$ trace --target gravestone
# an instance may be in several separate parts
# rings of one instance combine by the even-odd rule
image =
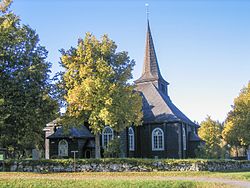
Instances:
[[[5,160],[6,156],[6,150],[7,152],[6,148],[0,148],[0,161],[1,161]]]
[[[248,148],[247,153],[247,160],[250,160],[250,148]]]
[[[4,159],[4,154],[2,153],[0,153],[0,161],[3,161]]]
[[[32,149],[32,159],[35,160],[39,160],[40,158],[40,151],[36,149]]]
[[[5,167],[4,166],[4,160],[6,159],[6,155],[7,149],[5,148],[0,148],[0,167],[1,171],[4,171]]]

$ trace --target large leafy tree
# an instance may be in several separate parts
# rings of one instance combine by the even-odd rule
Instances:
[[[128,83],[128,80],[132,78],[132,74],[131,72],[135,63],[129,59],[127,52],[116,52],[117,47],[116,44],[105,35],[104,35],[99,42],[92,34],[87,33],[84,40],[79,39],[77,47],[69,49],[68,51],[62,50],[61,63],[65,69],[62,79],[62,82],[67,106],[66,117],[69,117],[71,125],[82,124],[87,122],[95,135],[96,147],[96,157],[100,158],[100,134],[105,126],[109,126],[119,132],[128,126],[141,124],[142,112],[142,101],[140,95],[134,91],[134,86]],[[75,124],[71,121],[74,120]]]
[[[220,122],[212,120],[210,116],[208,116],[205,120],[201,122],[200,127],[198,131],[198,133],[201,139],[205,141],[205,145],[204,148],[202,148],[203,155],[205,155],[201,157],[212,158],[220,158],[222,155],[222,135],[221,137],[222,129],[222,125]]]
[[[21,24],[20,19],[15,14],[8,10],[11,3],[11,1],[5,0],[0,5],[0,147],[5,147],[12,151],[20,156],[24,155],[26,151],[36,147],[41,147],[43,144],[43,134],[42,130],[46,123],[55,118],[58,109],[56,101],[51,97],[51,85],[49,77],[50,68],[51,64],[46,61],[47,56],[47,52],[45,48],[39,44],[39,37],[33,29],[26,25]]]
[[[232,105],[232,109],[228,114],[226,121],[225,127],[223,131],[223,137],[228,144],[235,147],[241,146],[245,147],[249,147],[250,145],[250,81],[247,86],[242,89],[239,95],[239,96],[234,99],[234,105]]]

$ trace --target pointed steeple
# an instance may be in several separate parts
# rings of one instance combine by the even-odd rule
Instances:
[[[149,74],[146,76],[154,76],[152,77],[157,78],[161,77],[161,76],[157,60],[157,57],[155,51],[152,37],[149,23],[149,19],[147,22],[147,27],[146,44],[145,55],[144,60],[143,71],[142,75]]]
[[[137,80],[135,82],[137,83],[150,81],[157,80],[162,78],[159,67],[156,54],[154,47],[153,41],[150,28],[149,21],[148,19],[147,22],[147,27],[146,40],[146,44],[144,60],[142,76]]]

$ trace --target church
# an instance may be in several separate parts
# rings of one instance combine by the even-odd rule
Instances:
[[[141,95],[143,103],[143,125],[136,127],[131,126],[119,134],[121,152],[120,157],[151,158],[188,158],[195,157],[195,151],[196,149],[202,141],[198,136],[197,133],[199,126],[193,122],[173,104],[168,94],[168,87],[169,83],[165,80],[161,74],[155,50],[152,36],[150,28],[149,21],[147,21],[146,43],[143,68],[141,77],[135,81],[136,89]],[[47,124],[44,129],[45,135],[45,158],[61,158],[73,157],[73,152],[76,151],[78,158],[91,158],[95,156],[95,143],[94,136],[88,128],[84,126],[81,128],[72,128],[66,133],[63,132],[63,128],[58,125],[57,120]],[[104,149],[111,140],[119,135],[113,131],[113,129],[107,126],[102,132],[101,137],[101,145]]]

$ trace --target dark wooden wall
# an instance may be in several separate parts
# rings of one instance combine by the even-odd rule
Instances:
[[[145,124],[142,126],[136,127],[134,128],[135,136],[135,151],[133,152],[130,151],[128,156],[130,157],[147,158],[179,158],[179,135],[178,133],[180,125],[179,123],[162,123],[158,124],[154,123],[156,124]],[[156,128],[161,128],[164,132],[164,144],[165,150],[161,151],[152,151],[152,131]]]
[[[68,157],[64,157],[67,158],[73,158],[74,154],[70,151],[78,151],[78,153],[76,153],[76,157],[78,158],[82,158],[84,157],[84,153],[83,148],[87,140],[88,139],[82,139],[84,138],[79,139],[75,138],[63,138],[59,139],[50,139],[50,158],[57,158],[58,156],[58,144],[60,140],[65,139],[68,143]]]
[[[185,126],[186,134],[187,139],[189,134],[188,129],[188,125],[177,122],[175,123],[160,123],[144,124],[138,127],[133,127],[135,135],[135,151],[129,151],[128,140],[128,129],[127,129],[119,134],[121,141],[121,147],[122,151],[119,157],[126,157],[149,158],[181,158],[194,157],[195,155],[194,151],[197,147],[198,143],[191,143],[187,141],[187,150],[184,152],[183,147],[182,126]],[[86,139],[76,139],[64,138],[67,140],[69,148],[69,157],[73,157],[73,153],[71,151],[75,150],[79,151],[76,157],[85,158],[83,148],[86,142]],[[152,151],[152,131],[156,128],[161,128],[164,132],[164,151]],[[58,156],[58,144],[61,139],[50,139],[50,158]],[[94,148],[92,148],[92,157],[94,157]],[[114,131],[114,137],[119,135]],[[100,141],[102,146],[102,139],[100,134]]]

